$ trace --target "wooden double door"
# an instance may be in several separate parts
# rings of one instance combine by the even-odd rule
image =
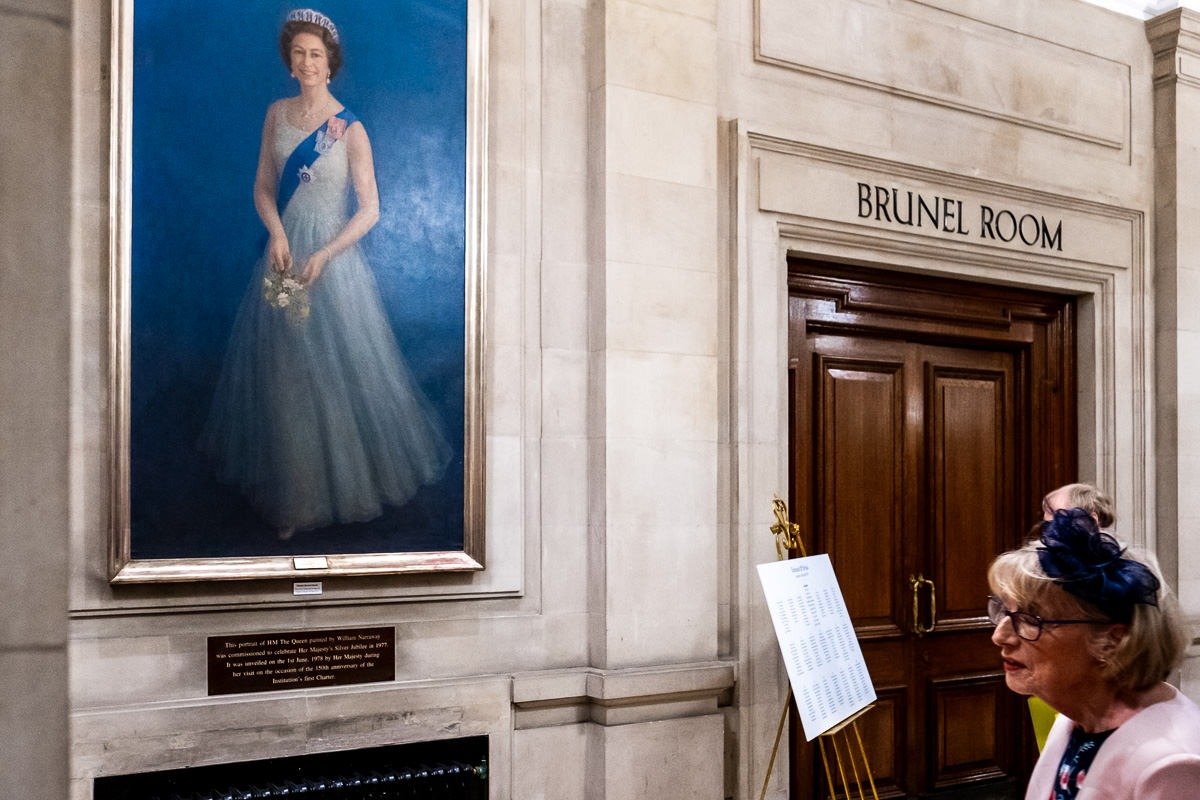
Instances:
[[[986,570],[994,555],[1019,544],[1039,514],[1042,493],[1075,477],[1073,306],[1069,297],[796,260],[789,263],[789,304],[791,508],[811,551],[829,553],[875,684],[879,702],[859,723],[880,797],[1020,798],[1035,753],[1025,702],[1007,690],[986,615]],[[829,797],[814,750],[794,726],[792,734],[792,797]]]

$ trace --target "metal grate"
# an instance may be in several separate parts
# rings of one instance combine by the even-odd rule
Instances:
[[[283,798],[299,800],[409,800],[439,798],[450,800],[485,800],[487,796],[487,737],[468,738],[292,757],[99,778],[94,781],[94,800],[259,800]]]

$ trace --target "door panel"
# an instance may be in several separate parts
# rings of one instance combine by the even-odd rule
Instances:
[[[1018,544],[1045,490],[1074,477],[1073,338],[1069,298],[800,261],[789,262],[789,379],[791,426],[791,507],[811,551],[830,554],[880,700],[858,723],[881,797],[1006,797],[1022,786],[1034,754],[1024,702],[1006,690],[985,614],[987,567],[995,554]],[[806,745],[793,727],[793,797],[828,797],[816,748]]]
[[[997,710],[1003,708],[1008,690],[1001,676],[994,675],[968,676],[931,681],[933,712],[932,739],[930,743],[934,757],[933,783],[935,787],[953,786],[968,780],[986,780],[1006,777],[1006,770],[995,762],[995,754],[1002,749],[1004,726]]]
[[[882,796],[901,796],[898,787],[907,784],[906,765],[906,744],[903,733],[906,727],[904,713],[907,703],[903,690],[895,688],[890,689],[877,686],[877,703],[870,713],[860,719],[857,732],[862,736],[876,786]]]
[[[1014,491],[1012,453],[1015,435],[1010,410],[1014,407],[1011,354],[967,352],[979,364],[974,370],[947,364],[946,354],[927,353],[929,416],[925,424],[930,445],[930,473],[923,478],[930,500],[931,567],[937,593],[937,623],[944,631],[960,622],[978,629],[986,587],[986,571],[994,554],[1002,550],[1010,537],[1002,532],[1012,529]],[[940,354],[942,364],[931,361]]]
[[[902,431],[904,415],[904,364],[877,359],[861,360],[830,358],[818,353],[815,366],[820,395],[817,429],[821,434],[816,453],[822,495],[820,516],[825,527],[831,560],[839,565],[839,578],[850,615],[857,625],[869,628],[870,635],[898,635],[903,617],[894,596],[878,591],[878,586],[893,586],[901,560],[902,530],[898,510],[903,477]],[[875,481],[863,482],[863,464],[873,466]],[[858,559],[857,554],[870,551],[876,553],[876,559]],[[825,346],[832,351],[834,342],[826,340]]]

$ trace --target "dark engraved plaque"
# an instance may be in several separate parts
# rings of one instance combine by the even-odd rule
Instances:
[[[215,695],[390,681],[395,679],[395,629],[391,627],[373,627],[208,637],[208,695]]]

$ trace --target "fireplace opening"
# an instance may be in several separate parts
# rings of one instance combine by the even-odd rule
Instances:
[[[299,800],[414,800],[418,798],[445,798],[449,800],[487,800],[487,736],[472,737],[297,756],[95,778],[93,800],[255,800],[283,798]]]

